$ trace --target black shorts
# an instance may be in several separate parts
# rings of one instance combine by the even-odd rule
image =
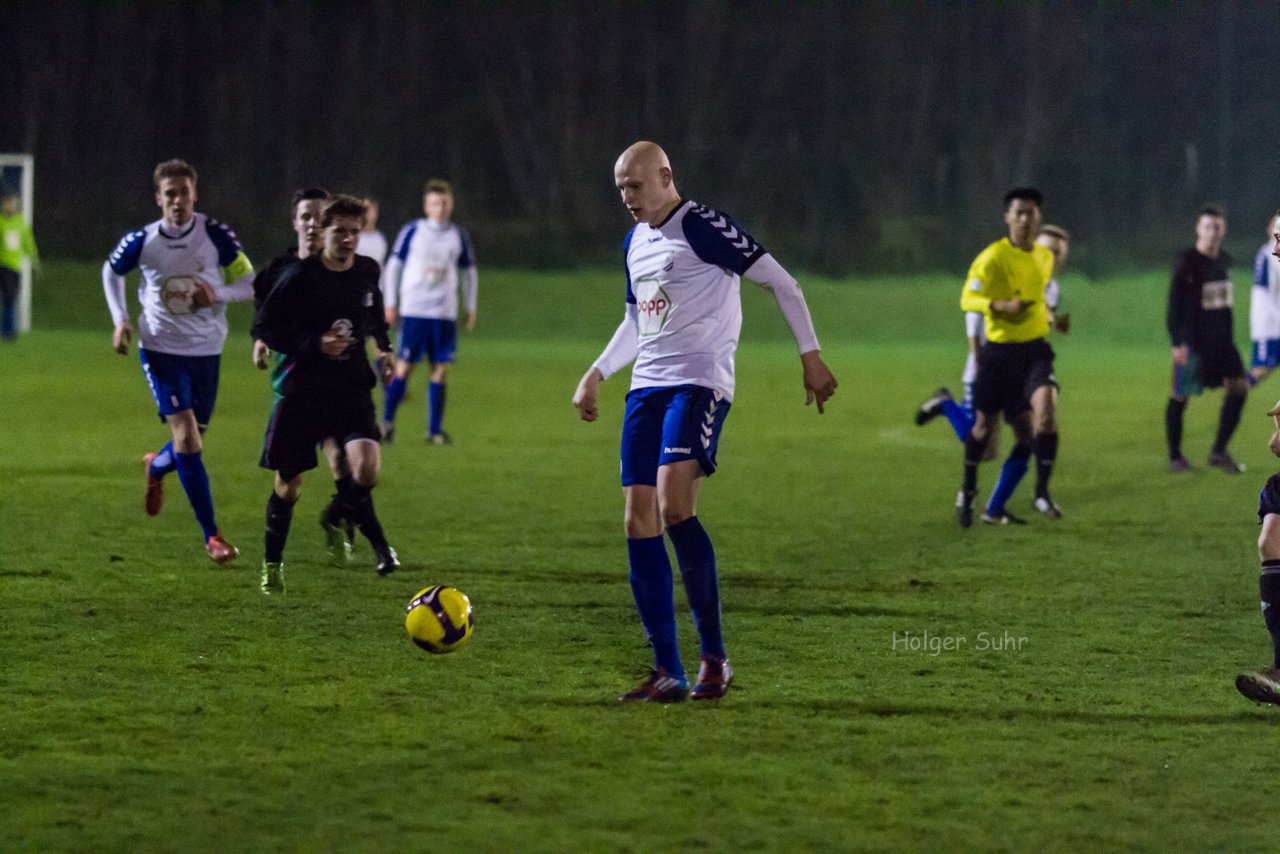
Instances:
[[[1265,516],[1269,514],[1280,514],[1280,473],[1272,476],[1266,481],[1259,495],[1258,522],[1262,523]]]
[[[278,399],[274,405],[264,440],[260,466],[277,472],[286,481],[317,466],[316,447],[327,439],[333,439],[342,445],[360,439],[379,441],[379,433],[372,396],[366,393],[358,395],[336,396],[317,398],[307,396],[286,396]]]
[[[0,266],[0,300],[6,306],[14,304],[19,296],[20,288],[20,276],[18,272],[6,267]]]
[[[1003,411],[1008,421],[1030,409],[1030,398],[1034,391],[1044,385],[1059,387],[1053,374],[1054,351],[1047,341],[1042,338],[1027,342],[1003,343],[987,342],[978,355],[978,371],[973,392],[974,410],[989,414]]]
[[[1193,352],[1198,359],[1198,382],[1204,388],[1217,388],[1222,386],[1225,380],[1245,377],[1245,368],[1238,350],[1233,342],[1229,341],[1214,345],[1206,345],[1200,348],[1193,348]]]

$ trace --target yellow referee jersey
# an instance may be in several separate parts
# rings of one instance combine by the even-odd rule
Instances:
[[[1047,336],[1050,328],[1049,312],[1045,300],[1045,288],[1052,275],[1053,255],[1048,249],[1036,244],[1029,253],[1013,245],[1007,237],[985,248],[972,263],[967,276],[960,303],[963,311],[981,311],[984,315],[987,341],[999,343],[1024,342]],[[1015,318],[1007,314],[992,314],[990,302],[1010,299],[1033,300],[1033,304]]]

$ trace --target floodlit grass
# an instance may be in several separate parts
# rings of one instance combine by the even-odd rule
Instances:
[[[1265,663],[1269,645],[1257,611],[1254,507],[1269,459],[1263,390],[1249,404],[1233,450],[1251,471],[1237,479],[1204,468],[1181,478],[1163,472],[1163,276],[1067,285],[1076,331],[1058,340],[1063,442],[1055,492],[1067,518],[1014,529],[957,530],[951,506],[960,474],[960,446],[942,423],[913,427],[913,406],[961,367],[956,280],[810,282],[806,290],[841,389],[824,418],[801,405],[798,362],[769,298],[744,285],[747,318],[736,399],[700,510],[720,557],[727,640],[739,681],[721,703],[622,708],[614,700],[649,664],[628,588],[615,451],[626,377],[604,384],[602,422],[581,424],[568,403],[574,384],[621,316],[620,284],[611,272],[557,276],[496,272],[483,279],[481,330],[464,340],[450,390],[451,448],[422,443],[425,376],[415,383],[374,499],[405,568],[380,580],[362,543],[358,568],[327,567],[316,517],[331,489],[320,470],[307,478],[287,554],[289,594],[267,600],[255,588],[269,475],[255,466],[269,400],[265,378],[249,366],[242,310],[223,365],[223,389],[205,453],[223,530],[244,552],[236,570],[210,565],[176,479],[159,519],[141,514],[141,455],[164,441],[135,359],[114,356],[93,268],[54,264],[37,308],[41,329],[0,352],[0,792],[0,850],[85,850],[1070,849],[1252,849],[1272,847],[1269,746],[1280,710],[1251,707],[1231,686],[1236,670]],[[455,584],[472,597],[478,624],[471,645],[450,656],[426,656],[405,637],[403,605],[431,583]],[[1219,396],[1192,403],[1185,446],[1194,463],[1208,452]],[[686,664],[695,666],[692,624],[680,609]],[[1028,481],[1011,506],[1028,513]]]

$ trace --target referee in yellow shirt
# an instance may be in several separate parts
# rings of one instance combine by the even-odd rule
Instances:
[[[983,313],[987,342],[980,351],[974,393],[975,422],[964,444],[964,477],[956,502],[958,523],[967,529],[972,523],[972,503],[977,490],[977,471],[990,437],[995,416],[1002,412],[1015,434],[1016,443],[1004,465],[999,482],[981,519],[988,524],[1005,524],[1021,522],[1006,511],[1004,506],[1028,466],[1029,458],[1034,452],[1037,469],[1035,508],[1049,518],[1060,518],[1061,511],[1049,496],[1048,483],[1058,448],[1056,417],[1057,384],[1053,374],[1054,351],[1046,340],[1051,319],[1044,291],[1053,271],[1053,254],[1035,241],[1041,222],[1042,193],[1032,187],[1011,189],[1004,197],[1004,216],[1009,235],[985,248],[971,265],[961,299],[961,309]]]

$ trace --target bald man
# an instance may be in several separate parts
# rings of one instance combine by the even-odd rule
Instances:
[[[695,512],[700,481],[715,472],[717,442],[734,393],[734,357],[742,321],[738,281],[742,275],[772,291],[798,343],[807,403],[815,403],[820,414],[838,384],[823,360],[807,306],[795,279],[728,216],[679,196],[667,156],[656,143],[641,141],[625,150],[615,163],[614,178],[623,203],[636,223],[623,242],[627,281],[625,315],[606,348],[582,378],[572,400],[583,421],[596,421],[599,384],[634,360],[622,431],[621,460],[625,526],[634,598],[654,654],[655,667],[636,689],[620,697],[621,701],[677,702],[686,699],[714,699],[724,696],[733,678],[723,643],[716,562],[711,542]],[[701,644],[701,667],[692,693],[679,654],[676,633],[672,569],[663,537],[664,531],[671,539]]]

